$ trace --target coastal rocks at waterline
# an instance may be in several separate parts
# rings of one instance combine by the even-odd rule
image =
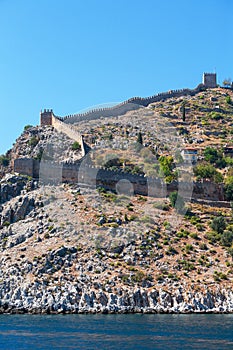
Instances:
[[[120,288],[115,292],[107,292],[103,290],[96,290],[95,288],[87,289],[80,282],[58,281],[58,284],[50,285],[47,281],[42,282],[36,281],[30,284],[12,278],[11,280],[1,282],[0,289],[0,312],[3,313],[192,313],[228,313],[233,312],[233,292],[229,290],[220,290],[214,293],[207,290],[203,293],[183,292],[181,285],[174,293],[169,293],[161,288],[148,290],[136,287],[134,289]]]

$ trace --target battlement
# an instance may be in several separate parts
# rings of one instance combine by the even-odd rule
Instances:
[[[184,88],[186,89],[171,90],[153,95],[148,97],[133,97],[117,105],[112,107],[100,108],[93,109],[84,113],[69,115],[62,117],[60,116],[55,118],[67,124],[74,124],[78,123],[82,121],[86,121],[98,119],[102,117],[106,118],[109,117],[115,117],[123,115],[129,111],[137,110],[143,107],[147,107],[149,104],[157,102],[171,98],[176,98],[184,96],[193,96],[198,93],[208,88],[213,88],[217,87],[217,81],[216,73],[203,73],[203,83],[198,85],[196,88],[192,89]],[[52,117],[54,116],[53,111],[54,110],[46,109],[41,113],[41,125],[52,125],[53,121]]]
[[[113,171],[102,167],[97,167],[82,161],[76,164],[67,162],[63,163],[44,161],[40,162],[30,158],[22,158],[14,160],[14,171],[18,173],[30,176],[41,181],[44,184],[75,183],[82,187],[83,186],[92,188],[96,188],[100,186],[112,191],[119,193],[126,190],[133,195],[138,194],[153,197],[164,198],[174,191],[180,191],[185,199],[192,191],[192,199],[201,200],[224,201],[224,197],[223,184],[216,184],[210,181],[196,182],[180,182],[174,181],[168,185],[161,178],[145,177],[147,176],[127,173],[121,170],[117,171]]]
[[[185,96],[192,96],[198,93],[206,88],[203,84],[199,84],[195,89],[188,89],[188,88],[176,90],[171,90],[167,92],[159,93],[158,94],[143,98],[141,97],[134,97],[122,102],[116,106],[96,109],[91,110],[84,113],[69,115],[62,117],[56,117],[63,121],[67,124],[75,124],[82,121],[86,121],[98,119],[102,117],[106,118],[109,117],[115,117],[123,115],[129,111],[136,110],[147,106],[152,103],[158,102],[166,99]]]

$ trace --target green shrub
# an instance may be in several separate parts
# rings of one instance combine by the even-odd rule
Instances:
[[[204,225],[200,223],[198,223],[197,222],[196,227],[198,231],[203,231],[204,229]]]
[[[201,243],[199,246],[201,250],[208,250],[208,248],[206,244],[205,243]]]
[[[209,112],[209,117],[214,120],[219,120],[223,118],[223,115],[221,113],[215,112],[211,112],[210,114]]]
[[[145,278],[146,277],[144,272],[143,271],[139,271],[139,270],[133,275],[132,275],[131,279],[133,280],[131,281],[138,283],[142,282]]]
[[[217,282],[218,281],[221,279],[227,280],[228,279],[226,274],[222,273],[223,272],[214,271],[214,278]]]
[[[206,236],[206,237],[212,244],[220,241],[221,237],[217,232],[211,231],[212,232],[207,232],[205,236]]]
[[[226,227],[226,223],[224,217],[222,216],[218,216],[220,217],[215,217],[212,221],[210,225],[210,226],[213,230],[219,234],[223,233],[223,231],[224,231]]]
[[[177,251],[174,247],[170,246],[169,246],[166,252],[166,255],[174,255],[179,253]]]
[[[226,100],[227,105],[228,104],[232,104],[232,100],[230,96],[228,95],[227,95],[225,100]]]
[[[10,224],[11,223],[7,221],[6,220],[3,224],[4,227],[8,227]]]
[[[221,168],[219,169],[226,167],[227,164],[225,159],[223,156],[223,152],[215,148],[211,147],[208,146],[204,151],[204,157],[205,161],[209,162],[209,163],[217,165],[215,166],[219,168]]]
[[[72,145],[72,147],[71,147],[73,151],[80,150],[81,148],[81,144],[80,146],[79,142],[75,141]]]
[[[195,266],[191,263],[189,261],[183,260],[179,260],[178,264],[179,263],[181,265],[182,265],[184,270],[189,271],[195,270]]]
[[[197,233],[193,232],[192,234],[191,232],[189,236],[192,238],[197,240],[199,238]]]
[[[10,161],[9,158],[4,155],[0,155],[0,165],[5,166],[3,167],[7,167],[8,166]]]
[[[225,231],[224,231],[221,237],[221,241],[220,241],[222,245],[227,247],[231,247],[231,246],[233,242],[233,232],[227,230]]]
[[[228,251],[228,253],[231,257],[233,260],[233,248],[229,248]]]
[[[201,163],[194,167],[194,175],[202,179],[209,179],[217,183],[221,182],[223,181],[223,177],[221,173],[215,169],[216,168],[212,165],[207,163]]]
[[[168,211],[170,207],[170,205],[166,203],[159,201],[155,203],[154,202],[153,207],[156,209],[160,209],[166,211]]]
[[[175,207],[178,212],[182,212],[182,209],[183,211],[185,207],[185,203],[183,198],[179,195],[177,191],[173,191],[175,192],[170,193],[169,197],[171,204],[171,205],[174,209]]]
[[[227,200],[233,200],[233,176],[229,176],[225,179],[224,188],[224,192]]]
[[[29,145],[33,147],[34,147],[38,144],[39,140],[37,137],[33,136],[32,136],[30,140],[28,142]]]
[[[182,229],[176,233],[177,237],[182,238],[187,238],[189,234],[190,233],[186,230]]]
[[[190,244],[186,244],[185,249],[185,250],[188,254],[190,251],[193,251],[193,246]]]
[[[25,125],[24,127],[24,131],[25,131],[31,128],[32,127],[34,126],[30,125]]]

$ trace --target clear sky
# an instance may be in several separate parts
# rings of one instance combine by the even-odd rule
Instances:
[[[1,105],[0,118],[0,154],[8,150],[27,124],[37,125],[39,121],[39,111],[44,108],[53,108],[55,114],[61,116],[75,113],[90,106],[112,102],[119,102],[134,96],[146,96],[168,90],[188,87],[193,88],[201,82],[203,72],[217,72],[219,84],[227,77],[233,78],[233,53],[232,40],[233,0],[227,0],[16,0],[0,0],[0,101]]]

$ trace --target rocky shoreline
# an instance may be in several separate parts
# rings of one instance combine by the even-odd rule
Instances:
[[[52,286],[48,288],[42,283],[35,282],[31,284],[24,283],[20,286],[14,286],[10,283],[4,282],[1,289],[0,313],[20,314],[24,313],[37,314],[57,314],[88,313],[92,314],[99,313],[179,313],[233,313],[233,294],[232,290],[220,290],[213,292],[207,289],[204,293],[200,292],[186,292],[181,286],[172,293],[167,292],[162,288],[149,290],[138,287],[131,289],[119,289],[116,293],[99,290],[89,290],[82,288],[77,284],[67,282],[64,286]]]

